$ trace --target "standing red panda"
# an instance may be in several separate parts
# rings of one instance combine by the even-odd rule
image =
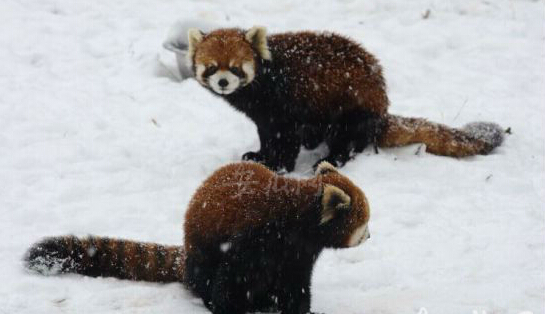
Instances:
[[[424,143],[428,152],[439,155],[459,157],[488,153],[503,142],[503,133],[498,125],[491,123],[473,123],[461,129],[455,129],[421,119],[394,116],[387,113],[389,103],[381,67],[376,58],[350,39],[331,33],[300,32],[278,34],[267,36],[265,28],[254,27],[247,31],[236,29],[219,29],[205,34],[196,29],[188,30],[188,61],[199,83],[221,96],[235,108],[243,112],[256,124],[261,146],[259,152],[249,152],[243,155],[242,159],[260,162],[275,170],[284,169],[292,172],[301,144],[308,148],[314,148],[322,142],[327,144],[330,153],[323,160],[342,167],[356,153],[361,152],[370,143],[384,148],[415,143]]]
[[[323,248],[343,248],[356,246],[368,238],[369,205],[364,193],[331,165],[324,162],[318,166],[314,177],[302,180],[280,176],[260,164],[244,162],[225,166],[216,171],[197,189],[186,211],[184,245],[178,247],[98,237],[78,238],[71,236],[47,238],[31,247],[25,258],[28,267],[42,273],[76,273],[91,276],[111,276],[126,279],[162,282],[181,282],[197,295],[213,313],[233,314],[266,310],[279,310],[283,313],[308,313],[310,309],[310,285],[313,266]]]

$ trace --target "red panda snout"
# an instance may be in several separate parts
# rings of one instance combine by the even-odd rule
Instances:
[[[218,94],[226,95],[231,93],[240,87],[242,80],[241,78],[235,75],[229,71],[222,70],[218,70],[213,74],[208,77],[208,85],[212,90]]]
[[[370,235],[367,222],[365,223],[360,226],[354,230],[354,231],[350,236],[347,243],[347,247],[353,247],[358,245],[364,242],[371,237],[370,236]]]

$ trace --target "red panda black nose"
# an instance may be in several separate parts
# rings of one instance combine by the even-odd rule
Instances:
[[[225,88],[228,84],[229,86],[229,84],[228,80],[223,78],[224,79],[220,79],[218,82],[218,85],[223,88],[224,86]]]

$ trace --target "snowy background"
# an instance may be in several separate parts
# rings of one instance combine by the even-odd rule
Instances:
[[[478,120],[495,121],[513,132],[493,154],[459,160],[416,152],[419,146],[382,150],[377,156],[369,149],[341,169],[366,192],[371,204],[371,240],[358,248],[324,252],[314,271],[312,310],[327,313],[516,314],[526,311],[545,314],[545,1],[501,0],[465,0],[267,1],[139,1],[1,0],[0,15],[0,313],[208,313],[201,303],[177,284],[164,285],[75,276],[45,277],[27,273],[20,260],[27,248],[43,236],[67,234],[95,234],[180,245],[184,210],[196,186],[219,166],[239,160],[241,154],[259,146],[254,124],[190,79],[180,83],[170,74],[168,64],[174,64],[174,55],[160,47],[175,20],[192,18],[224,25],[251,26],[255,24],[267,26],[270,32],[310,29],[334,31],[352,37],[380,59],[388,82],[392,113],[420,117],[455,126]],[[294,176],[307,176],[320,151],[302,153]]]

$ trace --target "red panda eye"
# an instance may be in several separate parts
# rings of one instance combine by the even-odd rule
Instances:
[[[204,71],[202,76],[205,77],[207,77],[213,75],[218,69],[218,67],[216,66],[211,66],[209,67]]]
[[[229,71],[232,73],[237,76],[242,78],[246,76],[245,75],[243,71],[238,67],[231,67],[230,66]]]

